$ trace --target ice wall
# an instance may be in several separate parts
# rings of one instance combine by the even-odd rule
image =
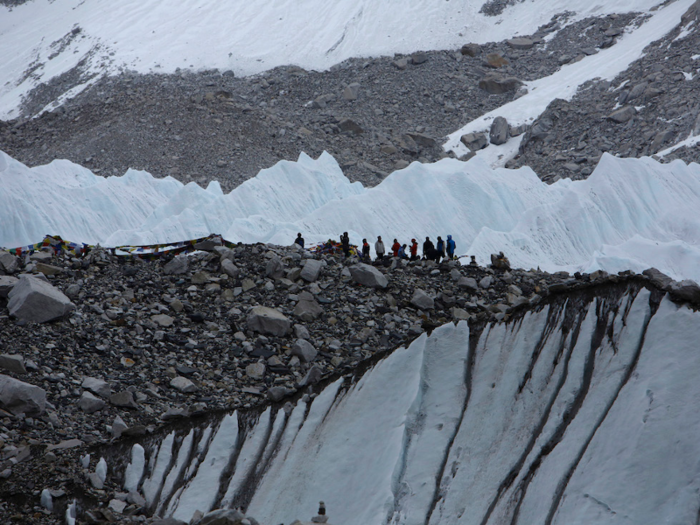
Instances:
[[[447,158],[433,164],[416,163],[391,175],[374,188],[365,188],[359,183],[350,183],[332,156],[324,153],[316,160],[302,154],[297,162],[282,161],[225,195],[216,182],[204,189],[193,183],[185,185],[171,178],[157,179],[147,173],[130,170],[122,177],[101,177],[65,160],[30,169],[0,151],[0,245],[11,248],[40,242],[46,234],[57,234],[70,241],[112,246],[175,242],[219,233],[232,242],[290,244],[300,231],[309,243],[335,239],[348,230],[352,244],[361,244],[362,238],[409,239],[453,235],[459,254],[475,255],[480,264],[489,264],[491,253],[504,252],[516,268],[591,272],[600,269],[613,273],[655,267],[677,280],[690,279],[700,282],[700,165],[676,161],[663,165],[649,158],[621,159],[605,154],[591,176],[585,181],[562,180],[550,186],[540,181],[532,169],[493,169],[478,157],[467,162]]]
[[[332,524],[622,524],[695,523],[700,507],[700,455],[698,397],[700,314],[678,306],[654,292],[631,285],[573,294],[508,322],[471,330],[466,323],[444,326],[387,356],[357,379],[338,379],[313,396],[282,407],[269,407],[259,416],[232,414],[205,429],[175,431],[148,449],[149,462],[141,486],[153,511],[188,521],[196,510],[242,505],[262,523],[288,523],[314,515],[318,500],[325,500]]]

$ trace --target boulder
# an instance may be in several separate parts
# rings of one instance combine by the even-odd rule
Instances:
[[[420,133],[410,132],[405,134],[412,139],[416,144],[422,148],[431,148],[437,146],[437,141],[433,138],[427,135]]]
[[[293,315],[306,322],[310,322],[319,317],[323,312],[322,308],[313,297],[310,299],[302,299],[298,302],[293,311]]]
[[[252,379],[262,379],[264,376],[266,368],[264,364],[259,362],[257,363],[253,363],[247,366],[245,370],[246,370],[246,375]]]
[[[81,387],[101,397],[108,398],[111,394],[111,388],[109,384],[105,381],[101,379],[92,377],[84,377]]]
[[[513,49],[525,50],[530,49],[534,46],[535,42],[529,38],[519,37],[509,39],[505,42]]]
[[[490,53],[486,55],[483,64],[488,67],[496,69],[500,68],[509,64],[508,60],[499,53]]]
[[[303,362],[308,363],[314,361],[318,353],[314,346],[307,341],[303,339],[298,339],[292,346],[291,350],[291,354],[299,357]]]
[[[305,264],[301,271],[300,276],[303,279],[308,282],[313,282],[317,280],[323,265],[322,261],[314,259],[307,259]]]
[[[265,276],[274,279],[278,279],[284,277],[285,273],[285,269],[284,265],[280,259],[276,257],[273,257],[267,261],[265,272]]]
[[[63,273],[63,268],[60,267],[38,262],[35,266],[35,270],[47,276],[54,276],[59,275]]]
[[[7,274],[11,274],[16,273],[19,269],[19,258],[4,250],[0,250],[0,273],[3,272]]]
[[[633,106],[627,106],[617,110],[610,114],[607,118],[612,121],[616,123],[626,123],[636,115],[637,111]]]
[[[457,283],[458,287],[466,290],[470,292],[474,293],[478,290],[478,286],[477,282],[474,278],[470,277],[461,277]]]
[[[478,87],[490,94],[501,94],[516,91],[522,84],[522,82],[516,78],[512,77],[506,77],[498,75],[488,75],[479,81]]]
[[[7,298],[8,294],[19,280],[15,277],[3,275],[0,275],[0,298]]]
[[[174,318],[165,314],[159,314],[151,316],[151,320],[155,323],[161,327],[169,327],[173,325],[175,320]]]
[[[670,294],[673,299],[677,300],[690,302],[696,304],[700,304],[700,286],[695,281],[689,280],[684,280],[682,281],[672,283]]]
[[[207,513],[200,519],[191,525],[240,525],[245,516],[237,509],[218,509]]]
[[[291,331],[291,322],[286,316],[277,310],[262,306],[257,306],[251,310],[247,317],[247,325],[250,330],[261,333],[276,336],[285,336]]]
[[[418,65],[424,63],[429,60],[428,59],[428,55],[425,53],[419,52],[412,54],[410,60],[413,65]]]
[[[104,408],[106,404],[105,401],[95,396],[89,392],[83,392],[79,401],[78,402],[78,407],[85,412],[89,414],[96,412]]]
[[[351,101],[356,100],[358,97],[360,85],[359,83],[351,83],[343,90],[342,97],[344,100]]]
[[[349,268],[353,281],[359,284],[373,288],[386,288],[388,285],[388,280],[384,274],[373,266],[362,263],[354,265]]]
[[[194,393],[197,389],[196,385],[190,380],[181,376],[177,376],[171,380],[169,384],[171,387],[183,393]]]
[[[294,391],[281,386],[274,386],[269,388],[267,392],[268,399],[274,402],[278,402],[288,395]]]
[[[495,118],[491,125],[489,139],[491,144],[498,145],[506,143],[509,137],[509,126],[507,120],[503,117],[500,116]]]
[[[189,267],[188,263],[188,259],[186,255],[178,255],[166,264],[163,268],[163,272],[167,275],[179,275],[183,274],[187,272]]]
[[[481,133],[469,133],[461,136],[460,141],[468,148],[472,151],[476,151],[484,148],[488,145],[489,141],[485,134]]]
[[[434,302],[433,298],[428,295],[424,290],[420,289],[416,289],[411,299],[411,304],[418,308],[422,310],[429,310],[434,308]]]
[[[674,281],[671,277],[661,272],[655,268],[650,268],[643,271],[642,273],[650,279],[653,284],[662,289],[668,291]]]
[[[491,257],[491,267],[495,269],[502,270],[510,270],[510,263],[507,257],[506,257],[501,253],[497,254],[491,254],[490,259]]]
[[[309,370],[306,375],[299,384],[299,388],[300,387],[308,386],[316,383],[321,380],[323,376],[323,372],[317,365],[313,365]]]
[[[362,127],[354,121],[348,118],[344,118],[338,123],[338,127],[341,132],[346,133],[360,134],[364,131]]]
[[[41,388],[15,379],[9,376],[4,375],[0,375],[0,407],[7,411],[17,415],[23,413],[29,416],[36,416],[44,413],[46,402],[46,391]]]
[[[138,406],[135,401],[131,392],[127,391],[123,391],[111,395],[109,399],[110,403],[115,406],[119,407],[136,409]]]
[[[19,375],[26,374],[27,372],[24,363],[24,358],[22,355],[18,355],[2,354],[0,357],[0,368]]]
[[[75,305],[59,290],[44,280],[28,275],[22,275],[17,283],[8,294],[8,307],[10,315],[23,321],[41,323],[63,318],[75,309]]]
[[[478,44],[472,43],[464,44],[461,48],[461,54],[465,56],[475,57],[481,53],[481,48]]]

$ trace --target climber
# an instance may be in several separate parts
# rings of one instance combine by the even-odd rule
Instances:
[[[437,236],[436,257],[436,262],[439,263],[441,259],[445,257],[445,244],[441,236]]]
[[[394,239],[394,241],[392,247],[393,256],[396,257],[398,257],[398,252],[401,246],[397,239]]]
[[[366,238],[363,238],[362,243],[362,259],[365,263],[370,261],[370,247],[368,243]]]
[[[304,240],[301,233],[298,233],[294,243],[298,245],[302,248],[304,248],[305,241]]]
[[[436,255],[435,247],[429,237],[425,237],[427,238],[423,244],[423,257],[428,260],[434,260]]]
[[[385,252],[385,247],[383,242],[381,236],[378,236],[375,244],[376,260],[380,260],[383,259]]]
[[[451,235],[448,235],[447,238],[446,249],[448,258],[453,260],[456,247],[456,244]]]
[[[341,241],[342,249],[346,258],[349,257],[350,253],[349,238],[347,231],[346,233],[345,231],[341,237]]]
[[[417,249],[418,251],[418,244],[416,240],[415,239],[411,239],[412,244],[410,248],[410,251],[411,255],[410,260],[413,261],[418,260]]]

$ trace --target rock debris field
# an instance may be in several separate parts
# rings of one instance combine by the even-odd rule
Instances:
[[[549,294],[631,278],[671,291],[678,300],[700,303],[700,288],[693,282],[676,283],[653,269],[645,275],[575,275],[506,269],[508,264],[495,259],[495,267],[462,266],[458,261],[408,261],[392,258],[371,265],[360,263],[357,258],[315,254],[299,248],[257,244],[225,247],[148,261],[113,256],[108,250],[97,248],[82,258],[38,252],[22,257],[0,252],[0,361],[0,475],[3,479],[0,515],[8,523],[31,515],[34,523],[51,523],[55,516],[38,504],[43,489],[50,490],[53,510],[65,508],[76,494],[88,506],[94,523],[145,521],[140,495],[123,493],[122,480],[99,474],[98,457],[79,459],[98,446],[144,436],[186,417],[254,407],[301,393],[313,393],[315,383],[354,370],[362,363],[409,342],[422,333],[450,321],[466,320],[475,325],[504,320],[545,301]],[[117,509],[106,507],[113,500],[126,503]]]

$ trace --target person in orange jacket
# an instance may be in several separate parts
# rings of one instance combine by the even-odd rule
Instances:
[[[410,259],[412,261],[418,260],[417,249],[418,251],[418,244],[416,240],[412,238],[411,242],[412,242],[410,249],[411,256]]]
[[[395,240],[394,238],[394,242],[392,246],[393,255],[394,257],[398,257],[398,252],[401,247],[401,245],[396,238]]]

